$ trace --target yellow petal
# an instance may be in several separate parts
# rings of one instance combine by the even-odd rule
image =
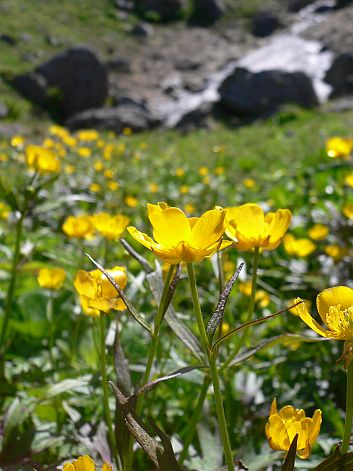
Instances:
[[[77,291],[79,294],[88,298],[94,298],[96,295],[97,287],[95,282],[93,278],[90,273],[86,272],[87,271],[80,270],[77,274],[75,279],[74,282],[74,286]]]
[[[103,465],[102,470],[103,471],[113,471],[112,465],[109,464],[105,462]]]
[[[264,214],[262,209],[258,204],[248,203],[241,206],[227,209],[226,219],[227,227],[227,234],[230,238],[234,238],[234,237],[244,239],[256,241],[262,236],[265,227],[264,220]]]
[[[149,218],[154,230],[153,233],[155,240],[161,245],[165,247],[172,247],[177,246],[180,241],[189,241],[191,234],[191,228],[187,217],[179,208],[169,207],[164,210],[159,211],[155,210],[149,214]]]
[[[146,234],[139,231],[134,227],[130,225],[127,229],[131,236],[136,240],[149,249],[152,250],[152,246],[156,243]]]
[[[266,232],[268,232],[269,236],[268,244],[263,247],[270,250],[274,249],[278,247],[291,222],[292,214],[288,209],[280,209],[273,213],[268,213],[265,217],[265,222],[269,223],[269,225]]]
[[[322,421],[322,414],[321,410],[317,409],[314,413],[312,420],[312,422],[309,436],[309,440],[310,444],[313,444],[316,440],[319,434]]]
[[[330,306],[336,306],[341,305],[340,309],[343,311],[353,306],[353,289],[345,286],[339,286],[335,287],[326,289],[320,293],[317,297],[317,309],[321,318],[325,323],[326,315],[328,314]]]
[[[282,419],[277,415],[270,416],[267,424],[266,425],[265,432],[269,442],[270,447],[275,450],[281,450],[286,451],[289,449],[290,443],[286,427]]]
[[[224,220],[226,213],[226,211],[222,209],[214,209],[205,212],[196,222],[192,229],[192,233],[190,241],[191,246],[197,249],[202,249],[206,248],[220,240],[224,232]]]
[[[269,413],[270,417],[272,415],[277,414],[277,405],[276,398],[274,398],[272,404],[271,403],[270,414]]]
[[[330,331],[323,328],[318,324],[316,320],[312,318],[312,316],[308,313],[306,305],[304,302],[302,302],[296,306],[297,312],[300,318],[313,330],[320,335],[327,338],[331,337]],[[300,303],[298,302],[302,301],[299,297],[294,300],[295,303]]]

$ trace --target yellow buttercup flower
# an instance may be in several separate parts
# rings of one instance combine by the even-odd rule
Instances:
[[[149,186],[149,191],[152,193],[157,193],[159,190],[159,188],[157,184],[155,183],[151,183]]]
[[[76,133],[76,135],[79,141],[84,141],[88,142],[93,141],[98,139],[99,135],[99,133],[95,130],[81,130]]]
[[[310,328],[323,337],[338,340],[346,340],[353,341],[353,289],[345,286],[339,286],[326,289],[319,294],[316,301],[318,312],[322,321],[327,327],[327,329],[322,327],[309,313],[306,307],[305,303],[300,303],[296,308],[299,316]],[[302,301],[299,297],[295,301],[296,303]]]
[[[259,205],[252,203],[248,203],[241,206],[228,208],[225,221],[226,225],[226,233],[230,239],[234,240],[234,245],[240,250],[250,250],[254,248],[261,248],[269,250],[276,249],[280,244],[290,224],[292,215],[288,209],[280,209],[275,212],[270,212],[265,215],[262,209]]]
[[[104,177],[108,179],[109,179],[113,178],[114,174],[112,170],[110,169],[106,169],[104,172]]]
[[[66,174],[70,175],[74,173],[76,169],[74,165],[69,164],[65,166],[65,170],[64,168]]]
[[[309,255],[316,249],[316,245],[309,239],[303,238],[296,239],[292,234],[287,234],[283,240],[283,244],[284,248],[289,255],[299,257],[305,257]]]
[[[349,219],[353,219],[353,203],[348,203],[350,204],[346,204],[343,208],[342,211],[345,217],[347,217]]]
[[[81,270],[78,272],[73,285],[81,297],[81,305],[93,309],[105,312],[109,312],[111,310],[124,310],[126,307],[124,303],[108,279],[99,269],[88,272]],[[117,266],[110,270],[106,270],[108,274],[112,277],[119,286],[123,289],[125,288],[127,281],[126,268]]]
[[[96,471],[96,467],[95,463],[89,456],[85,455],[81,456],[76,460],[70,463],[65,463],[63,467],[63,471]],[[113,471],[112,465],[109,464],[105,462],[102,467],[102,471]]]
[[[98,172],[99,172],[103,171],[104,167],[104,165],[102,161],[98,160],[97,159],[94,163],[94,169]]]
[[[97,309],[96,309],[89,307],[89,299],[84,296],[80,296],[80,303],[83,314],[90,317],[99,317],[100,315],[100,311]]]
[[[256,293],[255,297],[255,301],[259,303],[260,307],[264,308],[268,306],[270,303],[270,297],[266,291],[262,290],[257,290]],[[246,281],[239,284],[239,291],[246,296],[249,297],[251,296],[252,284],[251,279]]]
[[[26,161],[28,166],[32,169],[41,173],[57,173],[60,169],[60,161],[52,151],[43,147],[32,145],[28,145],[25,150],[26,156]]]
[[[129,195],[125,197],[124,201],[126,205],[132,208],[135,208],[138,204],[138,199],[133,196]]]
[[[353,172],[351,173],[349,173],[345,178],[344,183],[348,186],[352,188],[353,186]]]
[[[324,249],[325,253],[332,258],[337,262],[339,261],[350,252],[348,250],[346,247],[342,247],[335,244],[329,244],[331,245],[327,245]]]
[[[111,240],[121,237],[126,228],[126,227],[129,222],[129,218],[123,215],[117,215],[113,216],[107,213],[99,213],[92,216],[92,222],[95,229],[108,239]]]
[[[256,181],[252,178],[247,178],[243,180],[243,183],[245,187],[249,189],[253,189],[256,185]]]
[[[304,409],[296,409],[292,406],[288,405],[277,411],[276,399],[274,399],[271,406],[269,418],[265,428],[265,432],[270,446],[273,450],[277,450],[288,451],[295,436],[298,434],[297,449],[297,453],[300,458],[306,459],[310,456],[312,448],[319,434],[322,421],[322,415],[321,410],[317,409],[312,418],[306,417]]]
[[[109,181],[108,183],[108,187],[111,191],[115,191],[119,188],[119,184],[117,182],[113,181]]]
[[[326,225],[322,224],[316,224],[310,228],[308,232],[309,237],[313,239],[313,240],[320,241],[325,239],[329,232],[329,229]]]
[[[176,264],[182,262],[189,263],[199,261],[214,254],[219,250],[231,244],[231,242],[225,241],[222,244],[222,237],[224,233],[224,221],[226,212],[222,207],[217,207],[204,213],[201,217],[188,218],[181,209],[174,207],[170,207],[165,203],[158,203],[157,205],[147,204],[149,218],[153,228],[153,234],[155,241],[145,234],[130,226],[128,230],[133,237],[144,246],[151,250],[164,261],[171,264]]]
[[[209,169],[205,166],[201,166],[198,170],[199,175],[201,176],[205,176],[209,173]]]
[[[326,142],[326,149],[327,155],[331,158],[349,158],[353,148],[353,139],[349,138],[336,137],[329,138]]]
[[[25,141],[25,139],[24,137],[19,135],[16,135],[11,138],[11,146],[15,147],[19,149],[22,149]]]
[[[176,176],[181,177],[185,175],[185,172],[183,168],[179,167],[175,170],[175,172]]]
[[[180,188],[180,193],[185,194],[189,193],[189,187],[186,185],[182,185]]]
[[[94,228],[90,217],[86,215],[76,216],[69,216],[65,221],[62,227],[63,231],[70,237],[74,237],[81,238],[89,237],[93,234]]]
[[[59,290],[62,286],[66,277],[66,273],[64,269],[60,268],[43,268],[39,270],[37,280],[41,288],[44,288],[52,290]]]
[[[97,183],[91,183],[89,186],[90,191],[94,192],[96,193],[101,191],[101,186]]]
[[[89,158],[91,156],[92,152],[90,148],[86,147],[79,147],[77,151],[78,155],[84,158]]]
[[[225,168],[222,166],[217,166],[216,168],[215,166],[214,173],[217,175],[223,175],[225,171]]]
[[[11,208],[5,202],[1,201],[0,202],[0,219],[4,219],[4,220],[8,219],[9,216],[11,212]]]

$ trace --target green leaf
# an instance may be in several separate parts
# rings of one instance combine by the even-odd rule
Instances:
[[[89,378],[82,378],[80,379],[66,379],[54,385],[49,388],[46,395],[46,399],[57,396],[57,395],[71,391],[79,389],[81,389],[81,391],[86,388],[89,382]]]
[[[340,451],[339,446],[337,446],[333,455],[326,459],[315,468],[314,471],[351,471],[353,468],[353,452],[342,455]]]
[[[294,470],[295,460],[297,448],[298,434],[296,434],[292,442],[286,457],[284,464],[282,468],[282,471],[292,471]]]

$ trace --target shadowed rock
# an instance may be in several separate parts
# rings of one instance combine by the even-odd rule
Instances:
[[[327,72],[325,77],[325,81],[330,84],[333,88],[331,93],[331,97],[335,97],[347,95],[353,93],[353,55],[349,53],[344,53],[337,56],[333,62],[331,68]]]
[[[243,68],[237,68],[232,75],[225,80],[219,89],[221,100],[220,102],[223,107],[239,116],[259,116],[275,112],[282,105],[288,103],[293,103],[307,108],[317,105],[318,101],[310,78],[302,72],[285,72],[278,70],[272,70],[255,73],[253,73]]]
[[[75,113],[91,108],[101,106],[106,99],[108,86],[106,69],[93,51],[84,47],[73,47],[42,64],[33,71],[14,78],[13,83],[20,93],[30,100],[44,107],[57,116],[65,118]]]
[[[225,6],[223,0],[194,0],[192,12],[189,20],[190,24],[198,25],[202,26],[206,26],[214,24],[225,12]]]

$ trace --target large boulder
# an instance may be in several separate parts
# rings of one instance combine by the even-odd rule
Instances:
[[[13,84],[24,96],[60,117],[65,118],[71,115],[90,108],[102,106],[107,96],[108,84],[106,68],[93,51],[85,47],[75,47],[67,50],[37,67],[34,71],[13,78]]]
[[[126,127],[130,128],[134,131],[140,131],[153,128],[161,123],[154,118],[146,107],[131,103],[126,103],[111,108],[107,107],[96,109],[91,109],[77,114],[71,117],[66,121],[66,125],[72,130],[88,128],[103,129],[109,129],[119,133]]]
[[[297,12],[311,4],[315,2],[315,0],[288,0],[288,7],[289,11],[293,12]]]
[[[191,15],[189,21],[191,24],[195,24],[203,26],[213,25],[225,12],[225,5],[223,0],[193,0],[193,5]]]
[[[220,103],[224,108],[239,116],[259,116],[268,114],[274,112],[282,105],[286,103],[293,103],[305,107],[313,107],[319,103],[310,78],[305,74],[301,72],[285,72],[278,70],[273,70],[258,72],[251,72],[243,68],[237,68],[232,75],[227,78],[221,85],[219,89],[219,93],[221,98]]]
[[[167,21],[172,21],[180,18],[182,14],[182,11],[185,6],[185,0],[135,0],[135,6],[138,13],[144,17],[152,20],[164,22]]]
[[[327,72],[324,80],[332,86],[331,97],[336,97],[341,96],[348,95],[353,93],[353,54],[348,53],[344,53],[337,56],[334,60],[330,68]]]
[[[269,11],[260,11],[253,17],[251,30],[253,35],[259,37],[265,37],[271,35],[274,31],[280,27],[280,22],[277,16],[273,13]]]

